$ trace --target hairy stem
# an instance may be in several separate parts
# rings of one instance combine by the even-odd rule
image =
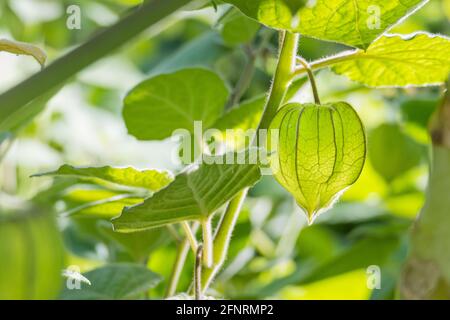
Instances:
[[[0,127],[11,116],[19,112],[30,102],[57,87],[83,69],[124,44],[146,29],[150,26],[158,22],[178,9],[190,2],[190,0],[151,0],[145,2],[136,10],[112,26],[99,33],[83,44],[59,59],[47,67],[1,95],[0,96]]]
[[[278,62],[272,85],[268,99],[259,125],[258,130],[264,129],[268,129],[270,123],[278,109],[281,105],[286,94],[288,88],[293,78],[292,77],[295,71],[296,59],[299,36],[288,32],[283,32],[281,38],[281,50],[278,58]]]
[[[169,283],[166,289],[165,297],[167,298],[172,296],[176,294],[178,284],[181,274],[183,268],[189,251],[189,241],[186,239],[178,245],[178,249],[176,258],[175,263],[173,268],[169,279]]]
[[[188,241],[192,250],[195,253],[197,251],[198,245],[197,240],[196,240],[194,231],[191,228],[188,222],[186,221],[185,221],[181,223],[186,236],[186,238]],[[198,227],[198,224],[197,223],[195,229],[199,228]]]
[[[243,190],[237,196],[230,201],[217,229],[214,239],[213,246],[214,250],[213,259],[213,266],[210,268],[204,268],[202,275],[202,287],[205,292],[222,266],[226,258],[231,237],[233,231],[247,193],[247,189]]]
[[[213,251],[214,253],[213,244],[212,231],[211,218],[209,217],[201,221],[202,226],[203,242],[203,263],[204,267],[209,268],[211,268],[213,263]]]
[[[202,262],[203,250],[203,246],[204,245],[200,244],[197,249],[195,262],[194,275],[194,296],[195,300],[202,300],[203,298],[203,292],[201,283],[202,275]]]
[[[185,238],[178,246],[177,254],[173,269],[169,279],[169,283],[166,290],[165,297],[167,298],[174,295],[176,291],[179,281],[183,267],[184,267],[191,243],[187,235]],[[193,235],[197,230],[200,225],[196,222],[192,226],[192,228],[188,226]],[[192,252],[196,253],[198,247]]]

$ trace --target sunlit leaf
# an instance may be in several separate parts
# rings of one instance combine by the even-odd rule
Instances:
[[[300,12],[300,24],[297,29],[301,34],[324,40],[339,42],[352,46],[365,49],[377,38],[387,30],[404,18],[426,3],[429,0],[337,0],[333,1],[325,0],[317,0],[314,6],[305,8]]]
[[[123,186],[143,188],[153,191],[157,191],[164,187],[171,182],[173,178],[171,174],[167,171],[149,170],[140,171],[131,167],[125,168],[114,168],[109,166],[99,167],[88,167],[84,168],[67,165],[63,165],[58,170],[51,172],[34,175],[34,177],[51,176],[60,176],[77,177],[83,179],[97,182],[97,181],[117,184]]]
[[[311,222],[320,211],[327,208],[343,190],[355,182],[361,173],[364,164],[366,150],[364,129],[358,116],[351,106],[344,102],[336,102],[323,105],[309,104],[288,104],[279,111],[271,123],[268,140],[271,141],[272,130],[279,130],[278,140],[275,147],[269,146],[274,153],[271,159],[271,167],[277,181],[294,196],[298,204],[306,213]]]
[[[122,195],[121,194],[108,198],[100,199],[95,201],[82,203],[63,212],[63,215],[68,216],[110,219],[120,214],[125,207],[134,205],[140,203],[145,199],[130,195],[126,194]],[[86,192],[92,192],[91,190]]]
[[[446,37],[424,33],[417,33],[415,34],[406,36],[396,35],[387,35],[382,37],[369,46],[366,52],[362,51],[357,52],[350,61],[341,62],[335,65],[332,70],[337,73],[344,75],[351,79],[373,87],[388,86],[420,86],[438,84],[445,82],[450,72],[450,39]]]
[[[125,98],[123,114],[129,133],[142,140],[160,140],[170,137],[176,129],[185,129],[193,133],[195,121],[201,121],[205,129],[214,123],[221,114],[228,97],[228,90],[224,82],[218,75],[211,71],[199,68],[181,70],[174,73],[156,76],[143,82],[133,89]]]
[[[121,216],[112,220],[116,231],[131,232],[183,221],[204,218],[212,214],[244,188],[252,186],[259,180],[261,175],[258,164],[251,164],[250,152],[232,153],[215,157],[205,156],[205,162],[198,167],[178,175],[174,181],[166,188],[157,193],[140,205],[125,208]]]

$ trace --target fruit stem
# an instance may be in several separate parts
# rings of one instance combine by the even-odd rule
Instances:
[[[321,104],[315,79],[312,69],[310,65],[303,57],[299,56],[298,55],[297,60],[303,67],[306,71],[310,82],[314,98],[316,104]]]

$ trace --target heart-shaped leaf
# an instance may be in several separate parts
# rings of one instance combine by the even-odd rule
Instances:
[[[195,121],[201,121],[204,128],[211,126],[222,113],[228,97],[229,92],[224,82],[218,75],[211,71],[199,68],[185,69],[169,74],[158,75],[143,82],[136,87],[125,97],[123,115],[129,133],[142,140],[160,140],[170,137],[176,129],[185,129],[193,133]]]

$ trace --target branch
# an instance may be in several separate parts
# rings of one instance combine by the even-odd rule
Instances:
[[[0,128],[4,130],[16,125],[25,119],[26,115],[13,118],[16,123],[3,128],[6,122],[10,117],[24,109],[27,104],[57,87],[80,71],[114,50],[120,47],[150,26],[160,21],[178,9],[190,2],[190,0],[152,0],[146,2],[133,12],[119,21],[115,24],[99,33],[80,46],[59,59],[47,67],[1,95],[0,96]]]

